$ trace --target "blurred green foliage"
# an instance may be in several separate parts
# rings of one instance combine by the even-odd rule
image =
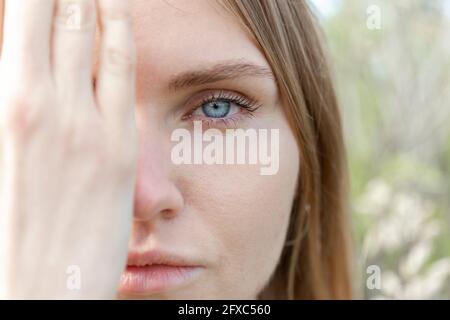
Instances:
[[[359,298],[432,298],[450,299],[450,70],[450,1],[441,0],[359,0],[318,0],[316,1],[335,1],[336,7],[334,14],[321,19],[325,34],[343,115],[351,181],[352,215],[355,263],[355,295]],[[376,263],[381,269],[381,290],[371,290],[366,287],[366,267]],[[374,4],[379,11],[379,28],[369,28],[367,22],[373,17]]]

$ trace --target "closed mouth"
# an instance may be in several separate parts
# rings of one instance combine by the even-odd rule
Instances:
[[[177,255],[156,251],[140,252],[130,252],[128,256],[127,267],[121,278],[119,289],[120,293],[130,294],[149,295],[164,291],[171,290],[184,284],[193,279],[203,267],[184,257]]]

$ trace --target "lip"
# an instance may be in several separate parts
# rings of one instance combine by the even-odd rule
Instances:
[[[199,273],[203,267],[188,258],[166,252],[153,250],[144,252],[130,252],[128,255],[127,266],[121,278],[119,288],[119,292],[123,294],[134,294],[141,295],[146,294],[148,295],[173,289],[186,284],[194,279]]]

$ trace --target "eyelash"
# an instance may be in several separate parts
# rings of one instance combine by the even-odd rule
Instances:
[[[221,91],[212,93],[205,97],[183,117],[183,120],[191,120],[189,121],[201,120],[203,124],[209,127],[218,127],[223,126],[225,127],[236,126],[237,122],[241,120],[243,116],[250,118],[254,117],[256,112],[261,106],[257,99],[250,97],[246,97],[242,95],[221,90]],[[208,103],[215,102],[217,101],[224,101],[228,103],[233,103],[237,105],[237,107],[241,109],[240,112],[234,114],[223,118],[213,118],[204,116],[199,119],[199,116],[192,114],[198,109]]]

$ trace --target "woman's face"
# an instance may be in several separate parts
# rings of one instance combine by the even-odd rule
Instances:
[[[120,298],[168,298],[172,299],[225,298],[256,298],[276,268],[285,240],[299,169],[299,155],[297,146],[282,109],[275,81],[267,71],[270,67],[264,56],[236,20],[217,3],[209,0],[186,1],[182,0],[133,0],[133,14],[138,58],[136,116],[139,139],[139,161],[136,188],[133,231],[129,246],[130,256],[129,266],[124,274],[119,291]],[[267,129],[270,137],[271,129],[279,129],[279,152],[279,169],[271,174],[262,176],[259,164],[178,164],[173,159],[172,150],[179,143],[170,139],[176,129],[185,129],[193,134],[195,121],[202,121],[203,130],[216,128],[227,137],[226,129]],[[168,264],[162,256],[169,255],[175,264],[197,266],[196,268],[143,267],[148,262]],[[204,77],[199,82],[193,79],[173,80],[182,75],[190,77],[214,70],[215,74]],[[248,109],[239,105],[257,99]],[[247,65],[251,64],[263,68],[258,72]],[[226,98],[239,99],[230,103]],[[233,67],[227,65],[241,64]]]

